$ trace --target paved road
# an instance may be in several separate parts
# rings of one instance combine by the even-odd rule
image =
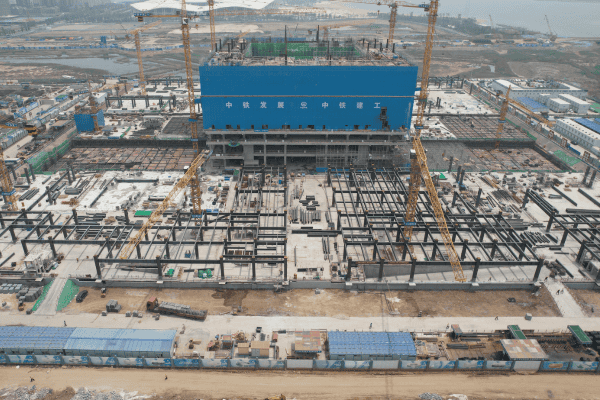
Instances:
[[[53,283],[41,304],[35,312],[37,316],[38,315],[52,316],[56,315],[57,311],[58,300],[66,282],[66,278],[59,278],[54,279]]]
[[[563,317],[585,317],[585,315],[576,301],[562,283],[562,282],[550,279],[544,283],[558,307]]]

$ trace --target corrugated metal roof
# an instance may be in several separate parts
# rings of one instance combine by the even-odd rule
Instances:
[[[126,352],[132,355],[142,352],[169,354],[176,334],[176,330],[146,330],[79,328],[31,327],[0,327],[0,350],[14,351],[20,349],[28,349],[32,350],[43,349],[59,351],[66,350],[74,352],[89,352],[94,351],[112,354],[116,352]]]
[[[407,332],[328,332],[329,350],[330,354],[379,355],[383,356],[394,355],[416,355],[416,348],[411,335]]]

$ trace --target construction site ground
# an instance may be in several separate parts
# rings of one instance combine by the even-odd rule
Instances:
[[[425,393],[435,393],[447,400],[509,399],[513,400],[548,399],[558,400],[597,399],[597,388],[592,382],[596,377],[583,373],[575,374],[547,373],[534,375],[506,374],[496,372],[438,373],[433,377],[431,373],[407,372],[388,373],[323,371],[319,373],[296,371],[192,371],[157,369],[153,370],[71,367],[54,368],[50,367],[30,368],[0,367],[0,372],[7,387],[0,392],[5,400],[24,399],[23,395],[17,396],[18,388],[28,387],[30,393],[43,388],[52,389],[52,393],[40,398],[45,400],[106,399],[107,392],[111,392],[110,399],[185,400],[205,400],[262,399],[283,394],[290,400],[328,399],[413,400],[433,397],[418,397]]]
[[[535,316],[560,316],[559,311],[548,291],[544,288],[535,293],[523,290],[483,291],[472,292],[466,291],[437,291],[433,297],[432,292],[424,291],[357,292],[338,290],[321,290],[321,294],[316,294],[314,290],[298,289],[282,293],[263,290],[229,290],[219,291],[207,289],[165,289],[159,290],[131,288],[108,289],[107,298],[101,298],[99,289],[88,288],[89,294],[82,304],[73,302],[61,312],[69,314],[86,313],[99,313],[105,310],[108,299],[117,300],[122,306],[122,313],[129,311],[145,311],[147,300],[154,295],[160,300],[189,305],[193,309],[208,310],[210,315],[229,313],[235,308],[242,307],[240,315],[259,316],[375,317],[389,314],[391,309],[404,317],[416,317],[421,312],[424,317],[432,316],[467,317],[523,316],[527,313],[531,313]],[[507,298],[514,298],[516,302],[509,302]]]
[[[600,292],[592,290],[570,290],[570,293],[581,308],[584,314],[589,317],[600,317]]]

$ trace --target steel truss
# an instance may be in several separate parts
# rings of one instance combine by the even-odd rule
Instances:
[[[263,168],[242,169],[240,183],[252,181],[249,185],[235,185],[233,208],[228,212],[204,212],[200,221],[192,218],[193,212],[169,211],[163,215],[173,223],[159,224],[152,227],[129,258],[120,260],[119,255],[122,249],[142,226],[130,220],[128,212],[124,209],[124,221],[117,225],[89,223],[73,209],[67,221],[57,225],[51,211],[0,211],[1,236],[9,232],[14,243],[20,240],[24,253],[28,254],[31,246],[48,244],[55,258],[58,254],[57,245],[90,245],[97,246],[94,258],[96,277],[78,276],[82,280],[103,280],[114,265],[140,269],[155,275],[158,280],[166,279],[162,270],[168,265],[190,265],[186,272],[193,272],[199,269],[211,269],[219,271],[217,277],[222,281],[229,280],[226,267],[245,265],[251,268],[251,280],[257,281],[257,268],[264,264],[281,269],[281,274],[276,280],[288,280],[287,240],[286,235],[288,216],[283,206],[271,211],[274,196],[281,198],[282,204],[287,204],[287,187],[273,188],[264,177],[279,175],[278,170]],[[249,197],[255,198],[258,205],[250,209],[246,204]],[[283,179],[287,185],[286,170],[281,169]],[[218,257],[211,256],[216,250]],[[176,256],[186,254],[183,258]]]
[[[406,206],[409,190],[405,183],[411,173],[398,169],[379,169],[355,170],[343,170],[329,169],[327,175],[327,183],[334,189],[331,206],[337,209],[335,229],[343,235],[343,261],[348,261],[349,267],[346,279],[352,279],[352,271],[362,265],[379,264],[378,279],[382,280],[388,267],[410,266],[410,281],[414,280],[415,273],[419,273],[419,268],[428,267],[451,268],[444,246],[427,191],[420,190],[412,238],[404,237]],[[479,267],[503,267],[536,266],[533,281],[538,279],[543,263],[534,253],[530,243],[521,239],[507,219],[501,214],[485,214],[474,211],[467,214],[452,213],[446,210],[445,217],[454,245],[460,253],[461,265],[472,268],[471,282],[476,282]],[[426,261],[416,261],[425,257]]]

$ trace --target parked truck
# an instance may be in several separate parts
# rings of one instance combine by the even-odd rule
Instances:
[[[186,318],[204,321],[208,314],[208,310],[192,310],[189,306],[185,305],[168,302],[159,302],[156,297],[151,297],[147,302],[147,310],[152,312],[156,312],[163,315],[175,315]]]

